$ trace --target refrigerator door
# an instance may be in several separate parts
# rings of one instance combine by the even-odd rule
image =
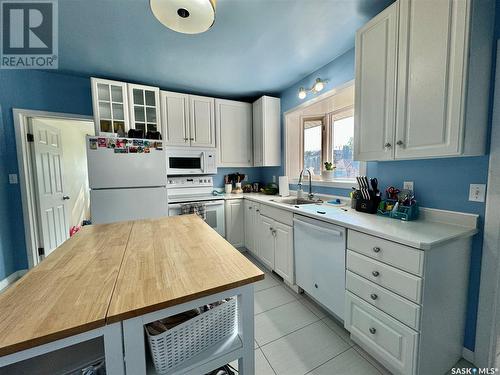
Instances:
[[[143,152],[141,153],[136,152],[118,153],[112,148],[102,147],[94,140],[105,139],[100,137],[87,137],[87,153],[89,184],[91,189],[142,187],[166,186],[166,158],[165,151],[150,147],[148,153]],[[146,141],[152,143],[157,141],[145,140],[134,140],[137,141]],[[128,149],[134,148],[137,151],[135,146]]]
[[[167,195],[167,191],[165,187],[158,187],[156,188],[142,188],[120,189],[91,190],[90,196],[91,200],[91,216],[93,224],[100,224],[131,220],[136,220],[168,216]]]

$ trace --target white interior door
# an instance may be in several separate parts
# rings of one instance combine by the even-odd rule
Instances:
[[[44,249],[45,257],[49,254],[69,237],[69,224],[65,201],[69,198],[64,196],[63,185],[63,154],[60,130],[33,119],[32,124],[32,130],[34,137],[34,155],[35,179],[37,192],[38,210],[40,234],[40,242]]]

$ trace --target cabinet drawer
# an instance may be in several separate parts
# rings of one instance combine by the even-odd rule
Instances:
[[[415,302],[420,304],[421,296],[421,291],[422,279],[418,277],[405,272],[398,269],[372,259],[363,255],[358,254],[349,250],[347,252],[347,269],[373,282]]]
[[[406,246],[390,241],[351,230],[348,230],[348,249],[352,250],[380,261],[420,276],[423,274],[424,255],[423,251]]]
[[[357,297],[346,290],[346,303],[345,328],[351,332],[351,338],[383,364],[392,372],[400,374],[414,374],[418,341],[419,334],[406,326]]]
[[[293,226],[293,213],[286,210],[276,208],[263,204],[261,204],[261,214],[273,219],[281,223],[288,225]]]
[[[346,277],[346,289],[361,298],[368,303],[378,308],[405,324],[418,331],[420,318],[420,306],[413,303],[384,288],[373,283],[347,270]]]

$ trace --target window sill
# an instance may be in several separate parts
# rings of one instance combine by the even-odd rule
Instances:
[[[332,181],[328,181],[316,179],[312,179],[312,185],[314,186],[329,187],[334,188],[351,189],[352,187],[358,185],[355,179],[350,180],[348,179],[339,179]],[[289,182],[290,184],[297,185],[299,181],[298,178],[292,178]],[[303,187],[308,186],[309,182],[308,178],[304,178],[302,182]]]

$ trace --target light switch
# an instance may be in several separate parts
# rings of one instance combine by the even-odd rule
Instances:
[[[413,181],[404,181],[403,185],[403,189],[407,190],[411,190],[413,193],[414,189],[414,185]]]
[[[485,202],[486,186],[486,184],[470,184],[469,197],[469,201],[481,202]]]
[[[18,184],[18,175],[16,174],[9,174],[9,184]]]

